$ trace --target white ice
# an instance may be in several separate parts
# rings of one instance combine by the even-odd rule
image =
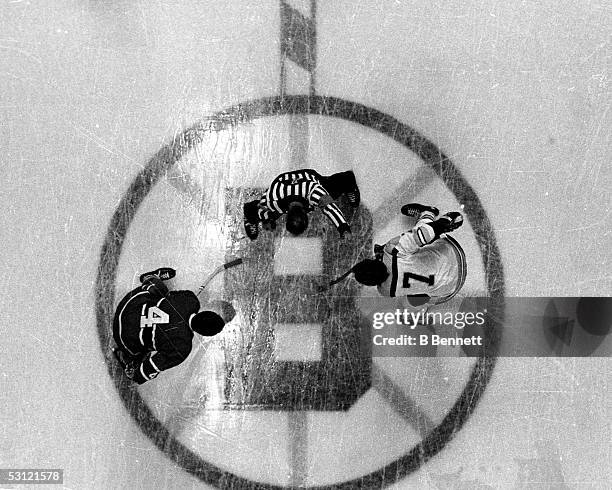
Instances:
[[[0,380],[0,468],[64,468],[64,488],[203,488],[207,486],[167,458],[143,433],[127,413],[108,374],[96,328],[94,287],[101,248],[113,213],[132,180],[155,153],[190,126],[231,105],[279,93],[279,2],[119,1],[94,2],[5,1],[0,9],[0,128],[2,300]],[[610,8],[605,3],[452,1],[442,3],[386,1],[317,1],[317,93],[360,102],[394,116],[433,140],[456,164],[482,200],[500,247],[508,296],[611,296],[612,288],[610,126]],[[249,479],[282,485],[334,483],[364,475],[401,456],[421,439],[421,433],[374,388],[345,413],[224,410],[225,345],[249,322],[239,314],[222,335],[209,341],[197,340],[191,359],[138,390],[181,442],[221,468]],[[611,488],[610,359],[501,359],[475,412],[445,450],[392,488],[520,488],[539,471],[548,486]],[[224,257],[227,234],[222,200],[209,199],[227,186],[265,186],[292,158],[286,118],[221,132],[189,154],[152,190],[130,228],[118,270],[117,297],[130,290],[143,270],[175,264],[179,272],[172,287],[195,289]],[[461,204],[408,151],[379,135],[345,122],[315,118],[309,123],[307,163],[325,173],[353,167],[375,219],[375,241],[389,239],[402,224],[385,209],[384,195],[403,192],[450,210]],[[465,358],[438,363],[375,359],[374,370],[394,381],[437,424],[460,392],[471,365]],[[472,266],[465,291],[482,292],[485,272],[468,222],[458,234]],[[221,277],[211,284],[210,298],[222,296]],[[416,169],[406,182],[405,166]],[[295,6],[306,14],[307,1]]]

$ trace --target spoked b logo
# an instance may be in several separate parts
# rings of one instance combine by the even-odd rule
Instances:
[[[112,217],[101,253],[96,288],[97,327],[103,353],[124,406],[150,440],[174,462],[204,482],[223,488],[272,488],[331,485],[335,488],[379,488],[404,478],[440,452],[473,412],[493,372],[503,312],[504,283],[501,261],[491,226],[476,194],[451,161],[436,146],[407,125],[375,109],[341,99],[317,96],[288,96],[263,99],[231,107],[194,126],[157,152],[131,184]],[[262,191],[266,182],[249,182],[239,176],[228,186],[216,173],[217,182],[202,182],[202,187],[224,195],[227,241],[219,241],[219,256],[241,254],[252,263],[225,273],[224,288],[231,292],[239,317],[232,337],[226,342],[221,402],[214,413],[202,408],[201,419],[186,436],[166,426],[168,415],[163,411],[182,404],[179,387],[163,385],[172,373],[163,373],[145,389],[132,387],[110,353],[115,296],[125,287],[116,282],[123,251],[132,244],[126,238],[142,205],[177,164],[192,157],[208,138],[246,126],[256,121],[272,121],[296,114],[328,123],[350,125],[364,137],[394,142],[442,181],[449,192],[465,205],[464,214],[475,236],[474,255],[482,258],[482,289],[491,299],[483,337],[484,350],[470,368],[465,385],[452,387],[456,396],[433,415],[420,405],[428,401],[411,398],[401,382],[418,375],[418,369],[395,373],[363,353],[363,319],[357,306],[360,290],[352,280],[327,293],[314,295],[315,285],[341,274],[356,262],[370,255],[380,213],[362,204],[350,218],[354,237],[340,241],[334,228],[313,214],[307,235],[290,240],[278,229],[273,233],[262,232],[256,242],[234,240],[242,233],[241,203]],[[355,454],[366,454],[371,466],[367,474],[353,472]],[[399,449],[390,442],[399,429],[406,433],[406,445]],[[266,465],[247,465],[256,455],[266,454]],[[363,196],[368,194],[369,182],[357,177]],[[292,268],[301,256],[312,268]],[[372,172],[384,175],[385,170],[378,162]],[[373,424],[371,415],[381,413],[385,418]],[[156,215],[172,224],[174,215]],[[209,163],[204,156],[198,160],[206,168]],[[175,267],[180,273],[181,264],[156,264]],[[243,193],[238,200],[230,198],[232,194]],[[406,176],[415,170],[406,167]]]

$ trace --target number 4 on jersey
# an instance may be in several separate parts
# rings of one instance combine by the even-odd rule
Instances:
[[[140,321],[140,328],[152,327],[156,324],[160,324],[169,323],[169,315],[162,310],[156,306],[151,306],[147,311],[143,310]]]
[[[412,279],[425,283],[430,286],[434,286],[434,275],[424,276],[416,274],[409,272],[403,273],[403,281],[402,288],[410,288],[410,279]]]

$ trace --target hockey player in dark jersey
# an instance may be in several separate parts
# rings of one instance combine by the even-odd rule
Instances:
[[[286,230],[295,235],[299,235],[305,231],[308,225],[308,213],[318,207],[323,213],[335,226],[341,237],[350,232],[350,227],[345,217],[334,201],[345,195],[352,208],[360,205],[360,194],[353,171],[340,172],[329,176],[323,176],[311,169],[302,169],[281,174],[276,177],[268,189],[259,200],[250,201],[244,205],[244,224],[247,235],[251,240],[255,240],[259,233],[259,224],[262,223],[264,229],[271,231],[276,228],[276,221],[281,215],[286,214]]]
[[[140,276],[141,285],[128,293],[119,303],[115,313],[113,325],[113,336],[117,346],[114,351],[117,358],[123,366],[127,377],[140,384],[155,378],[159,373],[182,363],[190,355],[194,332],[204,336],[213,336],[221,332],[225,324],[233,318],[235,312],[230,303],[220,302],[212,310],[200,311],[201,306],[196,294],[191,291],[169,291],[163,280],[174,277],[175,271],[169,268],[162,268]]]
[[[447,234],[462,226],[463,218],[459,212],[450,212],[438,218],[439,210],[434,207],[414,203],[403,206],[401,210],[402,214],[417,218],[417,223],[412,229],[391,239],[384,245],[374,245],[375,258],[363,260],[357,264],[341,278],[332,282],[332,284],[345,277],[352,272],[359,283],[368,286],[376,286],[382,296],[395,297],[406,296],[409,302],[415,306],[431,302],[438,304],[448,301],[459,292],[465,281],[467,270],[465,254],[458,242]]]

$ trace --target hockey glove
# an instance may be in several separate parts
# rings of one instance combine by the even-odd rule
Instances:
[[[384,249],[384,245],[374,244],[374,251],[375,259],[381,261],[379,260],[383,260]]]
[[[153,296],[161,298],[166,296],[169,291],[167,287],[164,283],[158,276],[154,275],[150,275],[145,277],[141,288],[148,292]]]
[[[127,378],[133,381],[136,371],[136,366],[135,364],[131,364],[127,366],[126,366],[124,370],[124,372]]]
[[[126,376],[131,380],[133,380],[137,368],[140,362],[135,358],[128,355],[120,349],[115,346],[112,351],[116,359],[119,363],[123,369]]]

